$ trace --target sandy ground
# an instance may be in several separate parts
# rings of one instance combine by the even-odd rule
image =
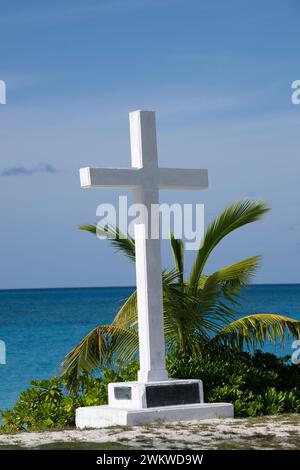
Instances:
[[[14,434],[0,434],[0,449],[11,448],[37,448],[41,446],[48,448],[69,448],[120,449],[124,448],[139,449],[281,449],[300,449],[300,415],[290,414],[278,416],[241,419],[219,419],[168,424],[158,423],[145,426],[127,427],[116,427],[97,430],[72,430],[33,432]]]

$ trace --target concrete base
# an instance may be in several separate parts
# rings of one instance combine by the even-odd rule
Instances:
[[[196,404],[158,407],[157,408],[133,409],[112,408],[111,406],[102,406],[84,407],[76,409],[76,427],[80,429],[89,428],[101,428],[119,425],[126,426],[130,426],[146,424],[151,422],[160,421],[170,422],[208,419],[219,418],[231,418],[234,416],[233,405],[228,403],[198,403]]]

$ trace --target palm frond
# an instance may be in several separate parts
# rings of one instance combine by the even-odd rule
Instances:
[[[170,236],[170,240],[173,257],[176,271],[177,269],[179,279],[181,283],[183,283],[184,267],[184,244],[182,240],[180,239],[175,239],[173,232],[171,232]]]
[[[135,290],[127,299],[122,306],[116,315],[112,323],[113,326],[125,328],[136,328],[138,319],[137,312],[137,293]]]
[[[237,286],[239,287],[247,285],[254,274],[260,262],[260,256],[255,256],[243,260],[223,268],[215,272],[206,279],[206,284],[225,284],[229,283],[233,286]]]
[[[74,348],[70,351],[64,359],[61,365],[63,371],[63,375],[67,376],[70,384],[75,383],[79,375],[84,372],[90,373],[103,366],[110,364],[115,357],[122,360],[127,361],[131,359],[138,351],[138,336],[136,331],[132,328],[123,328],[111,325],[109,326],[104,325],[95,328]]]
[[[79,230],[86,231],[91,233],[108,239],[111,243],[118,251],[122,251],[131,261],[135,261],[135,243],[133,238],[129,234],[125,234],[117,227],[110,225],[103,226],[89,225],[83,225],[79,226]]]
[[[264,201],[260,201],[242,200],[231,205],[223,210],[219,216],[207,227],[201,247],[198,252],[190,277],[190,284],[196,288],[197,288],[201,274],[208,258],[212,251],[222,239],[236,229],[260,219],[269,209]]]
[[[219,285],[221,290],[220,294],[222,294],[227,301],[237,305],[240,294],[240,288],[249,284],[260,262],[260,256],[254,256],[228,266],[219,270],[207,277],[205,286]]]
[[[276,314],[262,313],[247,316],[239,319],[229,324],[219,331],[213,340],[219,342],[242,349],[243,345],[254,347],[258,345],[263,346],[264,342],[267,340],[275,345],[279,341],[283,343],[288,335],[300,338],[300,321],[284,316]]]
[[[81,340],[79,344],[68,353],[61,364],[63,375],[68,376],[69,382],[72,384],[76,383],[76,380],[82,371],[89,373],[105,364],[109,353],[109,340],[106,327],[96,327],[87,335]]]
[[[206,282],[203,288],[196,291],[189,285],[189,295],[196,300],[193,300],[193,308],[202,326],[206,331],[207,338],[210,338],[219,331],[222,326],[228,323],[229,320],[232,320],[237,317],[230,302],[226,302],[226,296],[224,299],[223,289],[222,285],[215,283],[210,283]]]

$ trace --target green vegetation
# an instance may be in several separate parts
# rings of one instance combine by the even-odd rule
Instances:
[[[171,235],[171,247],[174,260],[174,270],[163,272],[164,320],[167,355],[173,354],[176,350],[183,358],[197,357],[207,345],[222,345],[242,351],[244,346],[262,346],[266,339],[272,342],[283,341],[287,334],[300,338],[300,322],[294,319],[272,313],[257,313],[239,319],[237,312],[241,287],[248,284],[259,263],[259,256],[248,258],[223,268],[209,275],[204,272],[207,260],[221,241],[235,230],[260,219],[269,209],[263,201],[242,200],[228,207],[207,227],[202,244],[198,251],[189,276],[184,277],[184,243]],[[63,363],[64,370],[70,379],[70,385],[76,388],[78,379],[82,372],[92,372],[112,365],[117,359],[125,363],[138,356],[137,311],[136,291],[127,300],[117,314],[111,325],[99,326],[94,329],[68,354]],[[133,238],[123,235],[117,227],[105,227],[100,229],[92,225],[79,227],[89,232],[106,236],[115,248],[122,251],[131,261],[135,262],[135,244]]]
[[[286,359],[280,359],[271,354],[257,351],[252,355],[223,347],[214,347],[208,346],[205,350],[186,359],[175,352],[167,359],[167,367],[171,378],[201,378],[205,385],[205,400],[209,402],[216,401],[229,401],[233,403],[237,417],[271,414],[300,412],[300,368],[295,365],[289,364]],[[68,390],[68,382],[67,377],[58,378],[42,381],[31,381],[32,387],[22,393],[19,400],[12,410],[2,412],[3,424],[0,432],[15,432],[25,430],[35,430],[73,427],[75,423],[75,408],[82,406],[107,404],[107,386],[109,382],[136,380],[138,365],[137,361],[132,360],[130,364],[120,367],[115,370],[104,368],[102,378],[96,378],[87,373],[81,375],[78,381],[78,387],[76,391]]]
[[[274,355],[257,350],[253,355],[222,347],[217,349],[211,348],[200,356],[193,356],[185,361],[175,355],[168,363],[169,372],[172,377],[189,378],[201,378],[205,386],[205,400],[209,402],[233,402],[236,417],[265,415],[273,415],[284,412],[300,412],[300,368],[288,362],[288,358],[279,358]]]

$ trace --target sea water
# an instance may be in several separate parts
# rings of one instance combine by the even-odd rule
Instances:
[[[60,371],[60,364],[65,355],[93,328],[98,325],[109,324],[124,301],[133,291],[133,287],[121,287],[117,288],[49,289],[25,290],[12,290],[0,291],[0,340],[4,341],[6,346],[6,364],[0,364],[0,408],[4,409],[10,407],[16,402],[21,391],[27,388],[31,379],[42,379],[49,378]],[[300,285],[255,285],[246,289],[243,293],[241,305],[237,310],[241,316],[256,313],[278,313],[300,319]],[[292,340],[286,342],[285,348],[278,347],[276,352],[272,346],[266,344],[264,349],[277,354],[292,354]]]

